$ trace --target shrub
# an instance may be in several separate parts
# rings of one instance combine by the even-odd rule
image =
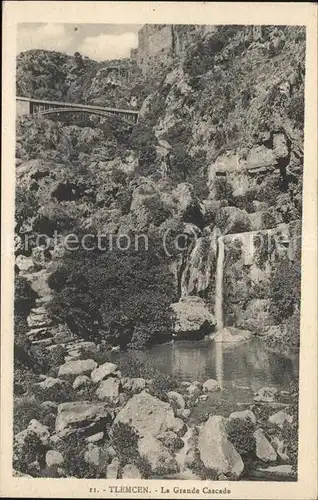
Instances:
[[[227,200],[230,204],[233,198],[233,189],[230,183],[228,182],[226,178],[216,178],[214,182],[213,187],[215,195],[215,199],[218,200]]]
[[[56,415],[54,410],[43,408],[39,400],[33,396],[28,395],[21,398],[17,398],[14,400],[13,419],[13,428],[15,434],[27,428],[28,424],[32,419],[36,419],[44,425],[48,426],[50,430],[53,430],[55,425],[55,419]],[[33,391],[31,386],[31,391]],[[44,398],[47,400],[49,398]]]
[[[45,456],[47,449],[42,443],[41,439],[35,433],[31,432],[26,436],[23,446],[21,450],[14,447],[14,452],[13,467],[19,471],[30,475],[39,477],[41,468],[45,466]]]
[[[124,346],[130,343],[135,329],[147,334],[150,343],[156,342],[160,338],[170,338],[172,329],[172,314],[169,308],[170,304],[175,300],[175,290],[173,278],[169,265],[169,259],[164,253],[159,235],[155,234],[148,235],[149,250],[130,248],[124,251],[114,248],[108,252],[96,250],[89,252],[80,249],[76,252],[70,252],[65,255],[62,265],[69,270],[69,276],[62,289],[55,293],[54,297],[49,306],[54,317],[67,324],[71,331],[86,339],[105,340],[109,343],[119,344]]]
[[[87,446],[85,438],[77,433],[73,433],[63,439],[63,440],[58,446],[59,451],[64,455],[64,462],[63,467],[66,471],[67,475],[70,476],[82,479],[87,478],[95,479],[105,477],[105,470],[101,470],[97,467],[91,464],[86,462],[84,457]]]
[[[256,448],[256,443],[255,439],[253,435],[255,428],[254,424],[249,420],[243,421],[240,419],[232,419],[228,421],[227,426],[228,437],[234,446],[238,453],[244,457],[246,457],[255,452]]]
[[[29,283],[25,278],[16,275],[15,280],[15,300],[14,304],[15,314],[21,315],[25,317],[29,314],[30,310],[35,306],[35,300],[37,296],[36,292],[32,289]]]
[[[36,194],[32,191],[24,189],[17,185],[15,197],[15,217],[17,225],[16,231],[19,231],[20,227],[30,218],[36,215],[39,205]]]
[[[271,312],[275,321],[279,323],[291,316],[292,316],[296,308],[300,310],[301,268],[300,261],[291,262],[287,257],[283,257],[274,269],[271,278],[270,294],[271,302]]]
[[[139,460],[138,443],[138,435],[128,424],[119,422],[112,427],[111,438],[112,446],[113,446],[120,461],[122,466],[126,465],[128,463],[135,463]]]

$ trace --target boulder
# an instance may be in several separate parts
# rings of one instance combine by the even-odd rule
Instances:
[[[216,392],[221,390],[221,388],[217,381],[213,379],[207,379],[203,384],[203,392]]]
[[[203,386],[203,384],[197,381],[193,381],[189,386],[187,386],[186,390],[187,394],[191,397],[195,397],[199,395],[201,393]]]
[[[30,314],[27,318],[27,323],[30,329],[31,328],[38,328],[50,326],[52,324],[52,320],[49,316],[46,308],[44,307],[39,307],[31,310]]]
[[[107,377],[116,375],[117,369],[117,365],[113,363],[107,362],[92,371],[91,376],[92,381],[93,383],[97,383],[107,378]]]
[[[109,461],[107,453],[101,448],[93,443],[88,443],[87,449],[86,450],[84,454],[84,460],[88,463],[97,467],[102,468],[106,467]]]
[[[242,411],[237,411],[230,414],[229,419],[230,420],[235,419],[239,419],[244,421],[248,421],[249,420],[254,424],[256,424],[256,417],[252,411],[250,410],[244,410]]]
[[[91,385],[91,380],[88,376],[84,375],[80,375],[78,376],[77,376],[73,383],[73,389],[81,389],[85,387],[87,387]]]
[[[185,408],[185,403],[184,399],[182,395],[175,391],[169,391],[167,394],[168,401],[175,410],[175,413],[177,417],[183,416],[182,415],[183,411]]]
[[[221,231],[223,235],[231,234],[235,234],[248,232],[252,230],[252,226],[250,218],[247,212],[236,207],[230,206],[224,206],[226,207],[221,207],[217,214],[215,222],[217,226]]]
[[[250,476],[260,479],[270,480],[274,481],[277,480],[281,481],[285,479],[288,481],[293,477],[295,477],[292,466],[287,464],[285,465],[281,465],[271,466],[264,468],[260,467],[255,470],[250,471]]]
[[[264,403],[274,402],[277,397],[278,393],[277,389],[273,387],[263,387],[256,392],[254,396],[254,401],[259,402],[266,402]]]
[[[204,302],[200,297],[192,296],[185,296],[178,302],[171,304],[171,308],[176,315],[176,319],[174,327],[174,333],[176,337],[181,338],[193,339],[193,340],[202,338],[206,335],[213,331],[213,329],[216,323],[214,316],[209,312]]]
[[[177,472],[179,468],[177,463],[175,459],[168,449],[157,439],[152,435],[147,435],[138,440],[138,448],[139,454],[143,457],[147,459],[151,467],[153,473],[161,476],[164,475]]]
[[[117,479],[119,467],[120,465],[119,459],[115,457],[112,461],[107,467],[106,472],[106,479]]]
[[[27,428],[28,433],[33,433],[37,435],[40,439],[43,445],[48,445],[50,434],[48,427],[42,424],[38,421],[34,419],[32,419],[29,424]]]
[[[122,479],[141,479],[141,474],[139,470],[135,465],[131,464],[127,464],[123,467],[122,474]]]
[[[102,380],[96,392],[98,399],[103,400],[107,400],[113,402],[115,402],[118,398],[120,390],[120,380],[117,378],[111,377],[105,380]]]
[[[126,377],[122,378],[122,387],[123,391],[124,391],[134,394],[140,393],[142,391],[146,388],[146,380],[143,378],[135,378]]]
[[[46,459],[45,457],[46,463],[46,464],[49,468],[53,467],[57,467],[62,465],[64,463],[64,459],[63,455],[59,452],[54,450],[49,450],[46,454]]]
[[[47,378],[43,381],[37,384],[41,389],[46,390],[47,390],[55,386],[60,386],[65,385],[66,382],[64,380],[58,379],[51,377],[45,377]]]
[[[269,462],[276,461],[277,457],[276,451],[266,437],[262,428],[255,430],[254,435],[255,440],[256,444],[256,454],[259,459],[265,462]]]
[[[279,457],[284,461],[288,461],[289,459],[289,457],[287,453],[287,447],[284,441],[278,437],[277,436],[273,436],[270,440],[272,445],[276,452]]]
[[[77,431],[85,432],[88,435],[96,434],[102,428],[113,420],[113,416],[112,414],[104,403],[95,403],[88,401],[79,401],[75,402],[68,402],[59,404],[55,428],[57,433],[60,437],[65,436]]]
[[[251,339],[252,335],[251,331],[245,330],[241,330],[237,328],[231,327],[226,327],[221,330],[217,332],[213,338],[215,343],[230,343],[243,342]]]
[[[210,416],[208,420],[204,423],[200,429],[198,439],[198,448],[202,462],[207,468],[215,471],[220,474],[230,474],[238,478],[242,473],[244,469],[243,461],[231,442],[228,439],[225,425],[226,421],[224,417],[220,416]]]
[[[86,438],[86,441],[90,443],[96,443],[103,440],[104,436],[104,432],[102,431]]]
[[[69,361],[64,364],[60,366],[58,374],[59,376],[74,375],[76,375],[74,376],[86,374],[91,372],[96,368],[97,364],[94,360],[90,359],[85,359],[87,360],[81,360]]]
[[[173,430],[175,433],[175,427],[180,431],[181,424],[184,425],[182,421],[174,417],[173,411],[170,405],[149,394],[148,392],[142,390],[142,392],[132,397],[117,415],[114,423],[127,423],[142,437],[146,435],[155,436],[167,430]]]
[[[284,410],[281,410],[268,418],[268,421],[273,424],[274,424],[280,428],[283,428],[285,423],[286,422],[290,424],[293,422],[293,417],[285,412]]]

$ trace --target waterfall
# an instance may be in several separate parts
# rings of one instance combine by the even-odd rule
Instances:
[[[217,325],[217,329],[220,330],[224,328],[223,319],[223,275],[224,253],[224,245],[223,238],[221,235],[218,239],[218,253],[217,260],[216,279],[215,302],[215,316]]]

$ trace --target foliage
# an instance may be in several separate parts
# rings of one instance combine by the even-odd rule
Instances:
[[[206,468],[200,457],[200,453],[196,448],[195,453],[195,458],[190,467],[193,472],[203,480],[217,480],[217,472],[213,470]]]
[[[105,470],[89,463],[85,459],[85,452],[87,447],[87,443],[84,436],[77,433],[73,433],[65,438],[59,443],[58,448],[63,455],[64,459],[63,468],[66,470],[67,476],[75,477],[80,479],[87,478],[95,479],[105,477]]]
[[[296,308],[300,309],[301,268],[300,261],[298,259],[293,262],[286,257],[280,259],[273,271],[271,278],[270,290],[271,306],[271,312],[274,319],[279,323],[291,316],[294,312]]]
[[[33,476],[40,476],[40,470],[45,464],[45,456],[47,449],[42,443],[42,442],[38,435],[30,431],[25,438],[24,443],[21,450],[17,449],[14,445],[14,452],[13,467],[23,473],[29,474]]]
[[[128,463],[135,463],[139,459],[138,444],[138,435],[128,424],[119,422],[112,427],[111,440],[113,446],[120,461],[122,466],[126,465]]]
[[[249,419],[245,420],[237,419],[232,419],[228,421],[227,426],[228,438],[232,443],[239,454],[244,457],[245,457],[256,451],[256,442],[253,434],[255,430],[255,426]]]
[[[184,145],[180,144],[173,148],[171,158],[170,174],[174,182],[182,182],[186,181],[193,167],[193,161],[191,157],[187,152]]]
[[[15,219],[17,224],[16,231],[19,231],[23,223],[24,223],[30,218],[35,216],[39,207],[39,204],[35,192],[30,190],[26,190],[21,187],[17,185],[15,196],[15,208],[16,206],[15,215]]]
[[[230,204],[233,197],[233,190],[232,186],[228,181],[226,178],[221,177],[217,177],[214,182],[213,184],[213,188],[215,195],[215,199],[218,200],[227,200]]]
[[[169,260],[163,250],[159,236],[149,235],[148,241],[149,251],[145,248],[130,248],[124,251],[117,248],[104,252],[97,249],[88,253],[81,248],[76,252],[70,252],[65,255],[62,265],[70,271],[66,281],[60,283],[50,307],[52,314],[62,322],[66,323],[72,332],[87,339],[102,339],[125,346],[131,341],[135,330],[144,335],[147,344],[158,341],[159,338],[170,337],[172,329],[172,318],[169,307],[175,298],[175,293],[172,275],[169,266]]]
[[[51,430],[53,430],[55,425],[55,411],[51,409],[44,408],[41,404],[39,400],[33,396],[28,395],[23,397],[14,399],[13,416],[13,426],[14,434],[18,433],[26,429],[29,423],[33,419],[35,419],[41,423],[46,426]],[[33,392],[34,386],[29,387]]]
[[[298,410],[299,398],[299,381],[297,380],[292,384],[290,394],[290,403],[288,408],[288,412],[293,418],[292,423],[285,422],[282,431],[282,437],[287,446],[287,453],[294,473],[297,473],[298,464],[298,460],[299,426],[299,414]]]

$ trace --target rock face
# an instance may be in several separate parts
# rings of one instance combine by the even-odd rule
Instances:
[[[140,437],[147,435],[150,436],[156,436],[161,433],[170,430],[180,429],[179,419],[175,418],[171,406],[167,403],[165,403],[145,391],[132,397],[120,411],[116,417],[114,423],[127,423],[133,427]]]
[[[178,465],[172,454],[170,452],[158,439],[151,435],[147,435],[138,441],[138,450],[141,456],[146,458],[149,462],[151,466],[153,473],[163,475],[178,472]]]
[[[81,375],[89,373],[96,368],[97,364],[94,360],[90,359],[86,359],[88,360],[81,360],[69,361],[65,363],[66,364],[60,366],[58,374],[60,376],[75,375]]]
[[[262,429],[258,429],[253,433],[256,443],[256,454],[259,459],[265,462],[271,462],[276,460],[277,459],[277,455],[275,451],[275,450],[266,437],[263,430]]]
[[[198,449],[200,453],[200,457],[205,466],[209,469],[215,470],[220,474],[230,474],[236,476],[237,478],[242,474],[244,467],[243,461],[235,449],[233,445],[228,439],[225,424],[225,419],[220,416],[210,416],[207,422],[203,424],[199,432],[198,443]]]
[[[192,340],[203,338],[203,336],[212,332],[215,325],[215,318],[208,310],[204,302],[201,298],[193,296],[184,297],[178,302],[171,305],[172,309],[176,315],[176,320],[174,330],[175,336],[179,338],[194,339]]]
[[[71,402],[63,403],[58,406],[58,410],[55,427],[56,433],[61,437],[72,433],[78,431],[84,432],[89,435],[95,434],[105,427],[106,423],[112,422],[112,415],[104,403],[94,403],[87,401],[80,401],[76,402]]]

